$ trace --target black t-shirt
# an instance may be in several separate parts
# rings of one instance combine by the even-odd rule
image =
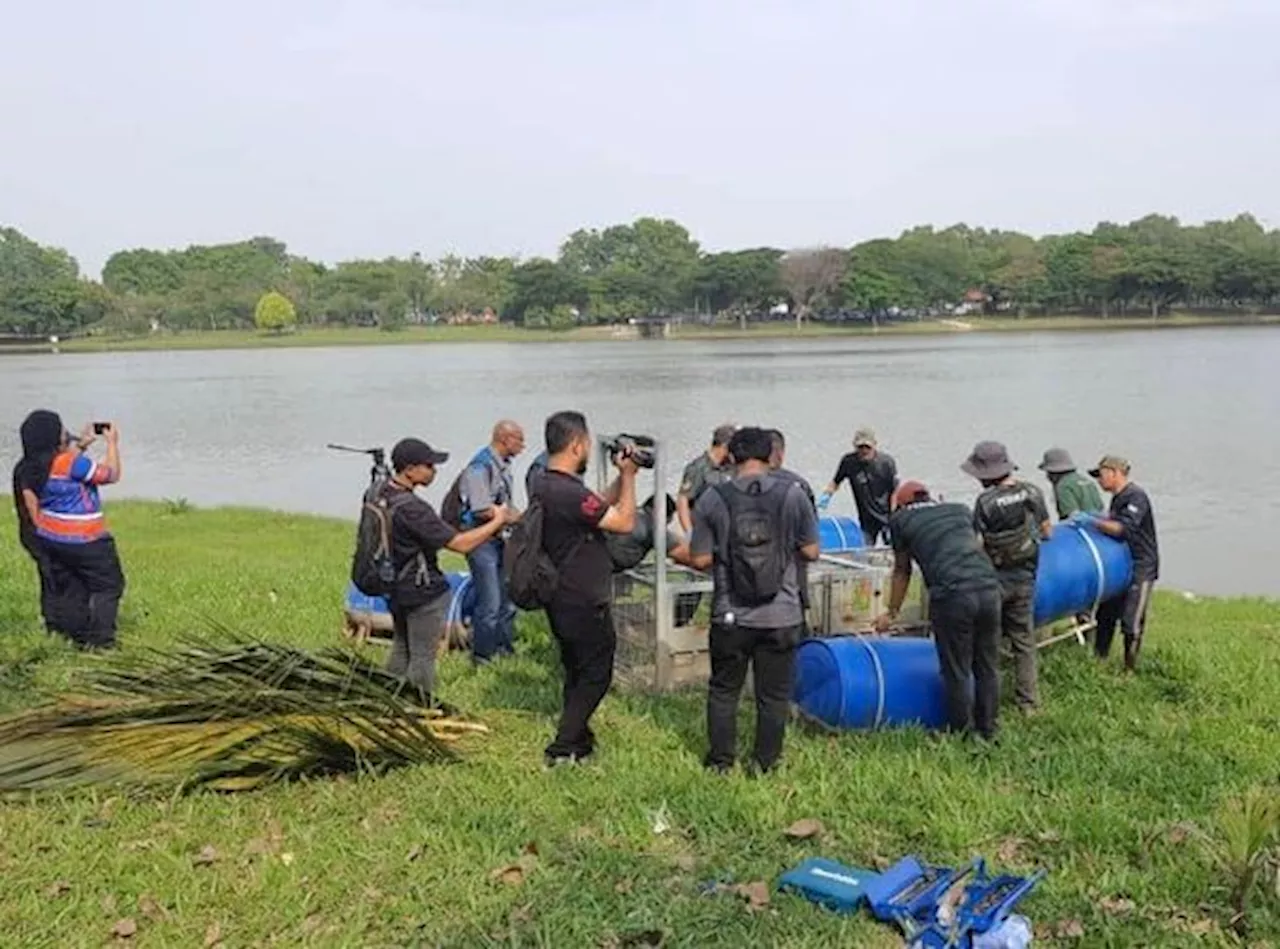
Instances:
[[[833,481],[837,488],[846,481],[850,483],[861,525],[868,531],[874,526],[887,524],[890,516],[890,499],[898,480],[896,463],[890,454],[878,451],[874,458],[864,462],[855,452],[842,456]]]
[[[1129,544],[1134,566],[1134,580],[1139,581],[1155,581],[1159,574],[1159,551],[1154,516],[1149,496],[1142,488],[1131,482],[1113,497],[1110,506],[1110,519],[1117,521],[1124,527],[1123,539]]]
[[[35,554],[38,550],[38,538],[23,496],[23,486],[20,469],[21,461],[13,468],[12,483],[13,498],[16,511],[20,544],[30,553]]]
[[[1025,559],[1019,557],[1017,562],[997,567],[1002,576],[1010,580],[1033,580],[1036,571],[1041,525],[1050,519],[1043,493],[1037,486],[1026,482],[1015,481],[1008,484],[996,485],[983,491],[975,503],[973,527],[983,537],[994,563],[1001,565],[1000,554],[1025,551]]]
[[[397,574],[397,581],[391,597],[393,607],[409,609],[427,603],[449,592],[449,585],[438,565],[438,552],[457,535],[456,529],[441,519],[430,504],[393,482],[389,482],[380,489],[380,495],[387,500],[398,499],[391,520],[391,537],[392,555]]]
[[[931,597],[938,598],[960,593],[977,592],[999,587],[999,579],[973,528],[972,515],[967,505],[924,501],[902,506],[890,518],[890,528],[894,550],[909,555],[919,564]]]
[[[607,605],[611,598],[612,559],[598,526],[609,507],[602,497],[586,487],[580,478],[548,468],[537,487],[545,509],[543,547],[559,571],[559,584],[553,602],[595,606]]]

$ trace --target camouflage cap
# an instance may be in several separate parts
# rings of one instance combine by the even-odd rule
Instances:
[[[737,427],[731,423],[725,423],[715,428],[713,432],[712,441],[712,446],[718,446],[727,445],[737,431]]]
[[[876,433],[872,428],[866,427],[858,429],[855,433],[853,439],[853,444],[855,448],[860,447],[877,447],[877,442]]]
[[[1130,465],[1129,461],[1121,456],[1111,454],[1103,456],[1094,468],[1089,471],[1090,476],[1097,478],[1103,469],[1109,469],[1120,472],[1122,474],[1127,475],[1130,470]]]

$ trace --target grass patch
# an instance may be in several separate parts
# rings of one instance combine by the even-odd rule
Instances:
[[[1280,604],[1259,600],[1195,601],[1163,595],[1155,603],[1143,674],[1130,680],[1066,643],[1043,657],[1044,716],[1025,721],[1008,711],[1003,746],[985,753],[914,731],[832,736],[791,731],[784,770],[765,781],[709,778],[698,765],[704,739],[702,696],[610,695],[596,721],[603,754],[590,768],[542,773],[539,752],[550,735],[558,688],[553,654],[541,621],[526,621],[518,658],[477,671],[456,655],[442,669],[444,695],[490,724],[495,732],[462,765],[404,770],[382,778],[308,782],[252,794],[133,799],[105,792],[0,804],[0,943],[30,947],[99,946],[118,921],[134,920],[137,946],[200,945],[213,934],[227,946],[378,946],[581,947],[637,945],[644,932],[662,931],[668,946],[872,947],[897,945],[890,932],[861,918],[843,919],[778,894],[761,913],[735,895],[704,895],[700,883],[769,881],[806,855],[825,855],[857,865],[917,852],[940,862],[984,854],[1006,867],[1047,866],[1051,874],[1024,909],[1048,934],[1084,932],[1063,946],[1240,945],[1229,931],[1233,881],[1201,842],[1230,800],[1259,785],[1274,791],[1280,750]],[[125,646],[160,643],[213,619],[243,631],[310,647],[336,642],[353,526],[339,521],[236,509],[168,511],[163,504],[120,503],[109,509],[129,577],[120,633]],[[38,634],[33,574],[6,518],[0,526],[0,710],[24,707],[72,682],[93,661]],[[1280,909],[1268,878],[1251,903],[1249,942],[1280,942]],[[802,817],[823,822],[823,840],[788,841],[781,832]],[[655,835],[652,818],[661,811],[671,827]]]

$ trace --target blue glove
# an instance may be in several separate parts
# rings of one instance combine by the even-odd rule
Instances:
[[[1072,514],[1069,519],[1070,523],[1078,527],[1089,527],[1094,525],[1099,518],[1099,516],[1090,512],[1078,511]]]
[[[824,492],[819,497],[817,506],[819,511],[826,511],[831,503],[832,498],[829,493]]]

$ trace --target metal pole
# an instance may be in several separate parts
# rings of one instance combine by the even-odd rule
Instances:
[[[666,678],[662,671],[661,654],[670,641],[673,618],[673,610],[669,600],[669,591],[667,571],[667,526],[665,444],[658,440],[654,447],[655,462],[654,471],[653,542],[655,569],[654,595],[655,621],[655,678]],[[668,684],[664,681],[655,681],[655,687],[665,689]]]

